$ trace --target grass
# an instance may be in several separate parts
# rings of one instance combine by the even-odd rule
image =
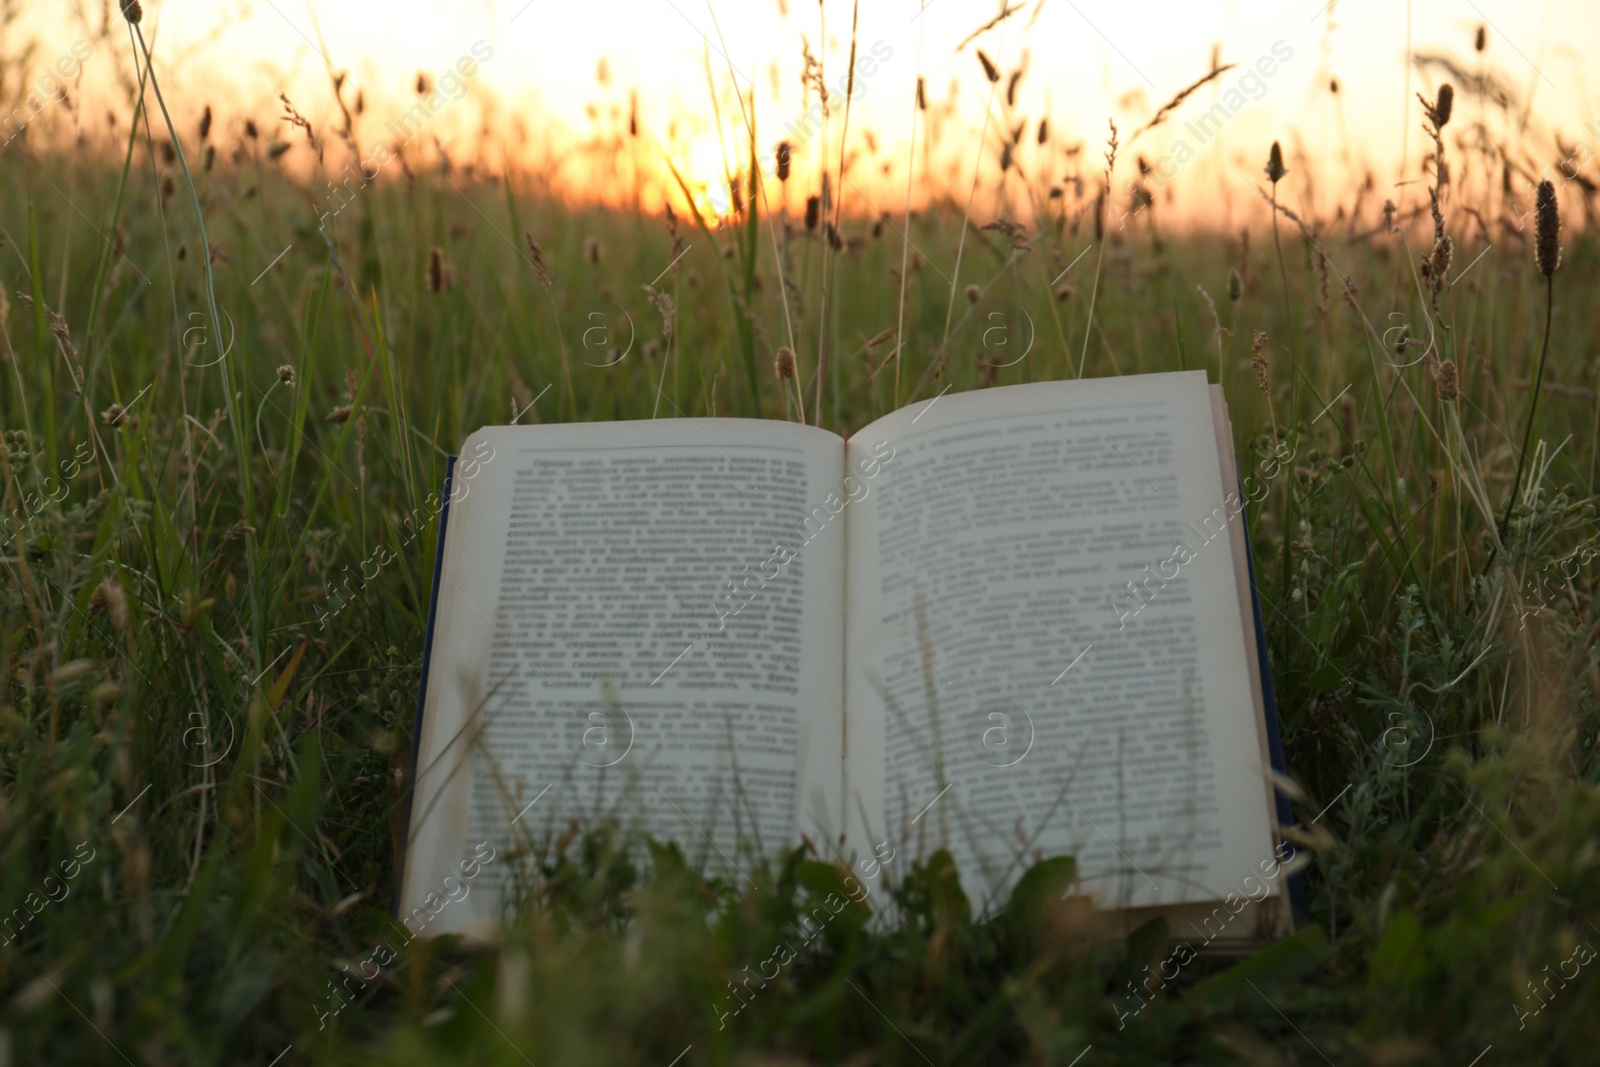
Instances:
[[[1006,232],[990,185],[904,216],[837,213],[842,249],[750,194],[731,225],[570,206],[541,193],[537,175],[442,166],[419,153],[358,192],[325,232],[264,141],[230,119],[168,158],[162,108],[71,156],[12,148],[3,187],[5,580],[0,589],[0,916],[17,916],[0,947],[0,1062],[356,1063],[1322,1063],[1499,1062],[1587,1063],[1600,1031],[1585,945],[1600,937],[1600,813],[1595,746],[1600,697],[1593,496],[1600,403],[1587,298],[1600,278],[1593,236],[1571,232],[1550,292],[1508,204],[1490,189],[1495,247],[1480,260],[1466,189],[1445,191],[1444,216],[1459,245],[1450,284],[1436,293],[1416,274],[1429,234],[1374,226],[1376,209],[1310,220],[1316,239],[1262,201],[1245,257],[1231,236],[1095,224],[1096,180],[1056,198],[1007,171],[1005,195],[1041,205],[1040,224]],[[1071,864],[1041,863],[997,916],[976,917],[945,854],[899,854],[882,872],[883,924],[849,907],[732,1016],[734,993],[843,873],[803,849],[767,856],[749,884],[702,875],[677,849],[602,825],[573,829],[526,859],[530,905],[497,948],[401,939],[389,914],[404,797],[444,456],[484,423],[799,413],[842,433],[941,389],[1173,369],[1184,364],[1226,384],[1242,456],[1293,448],[1296,469],[1250,517],[1309,883],[1312,926],[1248,962],[1198,960],[1143,998],[1178,932],[1152,925],[1115,944],[1093,944],[1061,893]],[[1516,438],[1542,343],[1549,352],[1524,478]],[[1238,341],[1258,329],[1268,334],[1265,395]],[[792,399],[770,367],[782,345],[801,355]],[[1460,396],[1442,399],[1433,371],[1446,358],[1458,368]],[[1292,175],[1275,203],[1296,204]]]

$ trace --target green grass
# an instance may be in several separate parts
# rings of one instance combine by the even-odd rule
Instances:
[[[1247,263],[1230,237],[1156,232],[1137,217],[1053,286],[1061,268],[1094,242],[1093,195],[1046,202],[1052,219],[1013,243],[982,196],[963,244],[963,203],[936,204],[914,218],[901,367],[886,363],[899,310],[900,225],[845,214],[826,324],[818,321],[826,243],[790,216],[787,316],[766,220],[754,211],[720,231],[680,218],[683,259],[660,217],[573,208],[535,194],[534,176],[393,165],[334,220],[330,240],[264,146],[219,126],[216,164],[191,137],[185,155],[215,254],[215,323],[184,173],[139,135],[68,157],[11,151],[0,201],[7,357],[0,376],[6,533],[0,594],[0,914],[32,917],[0,951],[0,1062],[244,1063],[295,1062],[647,1064],[736,1062],[991,1063],[1221,1063],[1463,1063],[1587,1062],[1600,1036],[1591,969],[1545,986],[1543,1010],[1528,992],[1600,938],[1600,804],[1594,748],[1600,687],[1592,548],[1599,409],[1593,363],[1596,243],[1569,232],[1528,476],[1498,549],[1495,523],[1509,493],[1545,317],[1544,281],[1514,226],[1437,303],[1437,349],[1460,367],[1461,397],[1441,401],[1419,342],[1396,350],[1394,326],[1426,340],[1430,297],[1413,280],[1432,234],[1348,236],[1330,220],[1315,247],[1281,219],[1282,268],[1260,203]],[[766,857],[750,885],[701,876],[676,851],[605,826],[576,829],[525,858],[532,903],[496,949],[398,939],[390,914],[409,755],[444,457],[482,423],[694,416],[794,417],[796,402],[771,371],[791,325],[804,384],[825,340],[832,367],[806,412],[841,434],[941,389],[1089,376],[1201,367],[1227,388],[1241,456],[1292,446],[1295,466],[1251,517],[1291,777],[1300,783],[1312,927],[1248,962],[1196,960],[1134,1017],[1128,988],[1167,957],[1174,932],[1153,925],[1114,945],[1085,942],[1058,863],[1039,866],[1001,914],[978,922],[945,855],[901,853],[885,871],[882,926],[849,908],[740,1013],[722,1021],[731,992],[842,873],[802,850]],[[319,1028],[330,988],[386,942],[396,957]],[[1482,245],[1450,191],[1444,203],[1459,275]],[[1252,331],[1266,331],[1270,404],[1248,362]],[[671,336],[642,286],[656,277],[671,301]],[[554,284],[543,287],[522,235],[531,232]],[[427,280],[433,247],[451,284],[434,293]],[[1241,299],[1227,298],[1231,267],[1244,273]]]

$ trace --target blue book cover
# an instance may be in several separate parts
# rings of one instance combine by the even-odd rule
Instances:
[[[449,514],[449,507],[453,486],[453,475],[458,456],[450,455],[447,459],[438,530],[434,570],[424,637],[416,714],[414,724],[413,751],[407,787],[400,849],[395,868],[397,872],[404,871],[404,851],[408,842],[420,750],[421,730],[430,669]],[[394,884],[392,910],[398,914],[403,878],[397,877]]]
[[[1272,674],[1254,562],[1253,548],[1249,535],[1247,504],[1241,512],[1241,521],[1245,522],[1245,542],[1249,584],[1269,752],[1272,768],[1280,774],[1287,774],[1281,734],[1281,726],[1276,705]],[[1288,877],[1287,886],[1294,925],[1298,930],[1308,919],[1304,874],[1297,872]],[[1292,805],[1282,791],[1275,788],[1273,794],[1276,807],[1277,824],[1282,828],[1294,825]]]

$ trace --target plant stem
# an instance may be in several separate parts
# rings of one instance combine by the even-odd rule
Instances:
[[[1525,470],[1528,450],[1542,382],[1542,378],[1549,346],[1553,304],[1553,274],[1547,275],[1546,312],[1543,340],[1531,392],[1530,405],[1513,485],[1498,526],[1498,538],[1503,542],[1510,515],[1520,490],[1520,484]],[[1488,562],[1493,562],[1493,552]]]
[[[1279,234],[1278,217],[1278,210],[1276,198],[1276,181],[1272,187],[1272,214],[1274,241],[1280,272],[1284,302],[1286,327],[1285,340],[1290,362],[1289,371],[1291,386],[1291,405],[1289,424],[1293,428],[1297,415],[1297,387],[1296,364],[1293,339],[1295,328],[1289,298],[1289,289]]]
[[[217,361],[223,380],[225,408],[237,451],[243,512],[242,519],[246,542],[245,551],[252,622],[252,649],[255,665],[259,670],[265,629],[263,609],[258,592],[259,553],[254,529],[250,521],[254,514],[250,456],[247,434],[235,404],[233,383],[227,360],[227,348],[223,346]],[[212,342],[222,346],[221,325],[222,318],[217,305],[209,242],[195,185],[153,69],[153,58],[138,24],[129,23],[145,60],[147,75],[167,127],[196,220],[200,246],[199,252],[211,324]]]

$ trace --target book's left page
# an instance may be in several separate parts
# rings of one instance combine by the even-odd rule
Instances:
[[[837,834],[841,822],[843,530],[816,529],[841,476],[844,442],[829,432],[767,420],[681,420],[485,428],[463,444],[440,567],[399,912],[409,935],[491,934],[516,893],[518,857],[565,831],[574,818],[591,825],[610,819],[680,845],[690,860],[741,878],[749,852]]]

